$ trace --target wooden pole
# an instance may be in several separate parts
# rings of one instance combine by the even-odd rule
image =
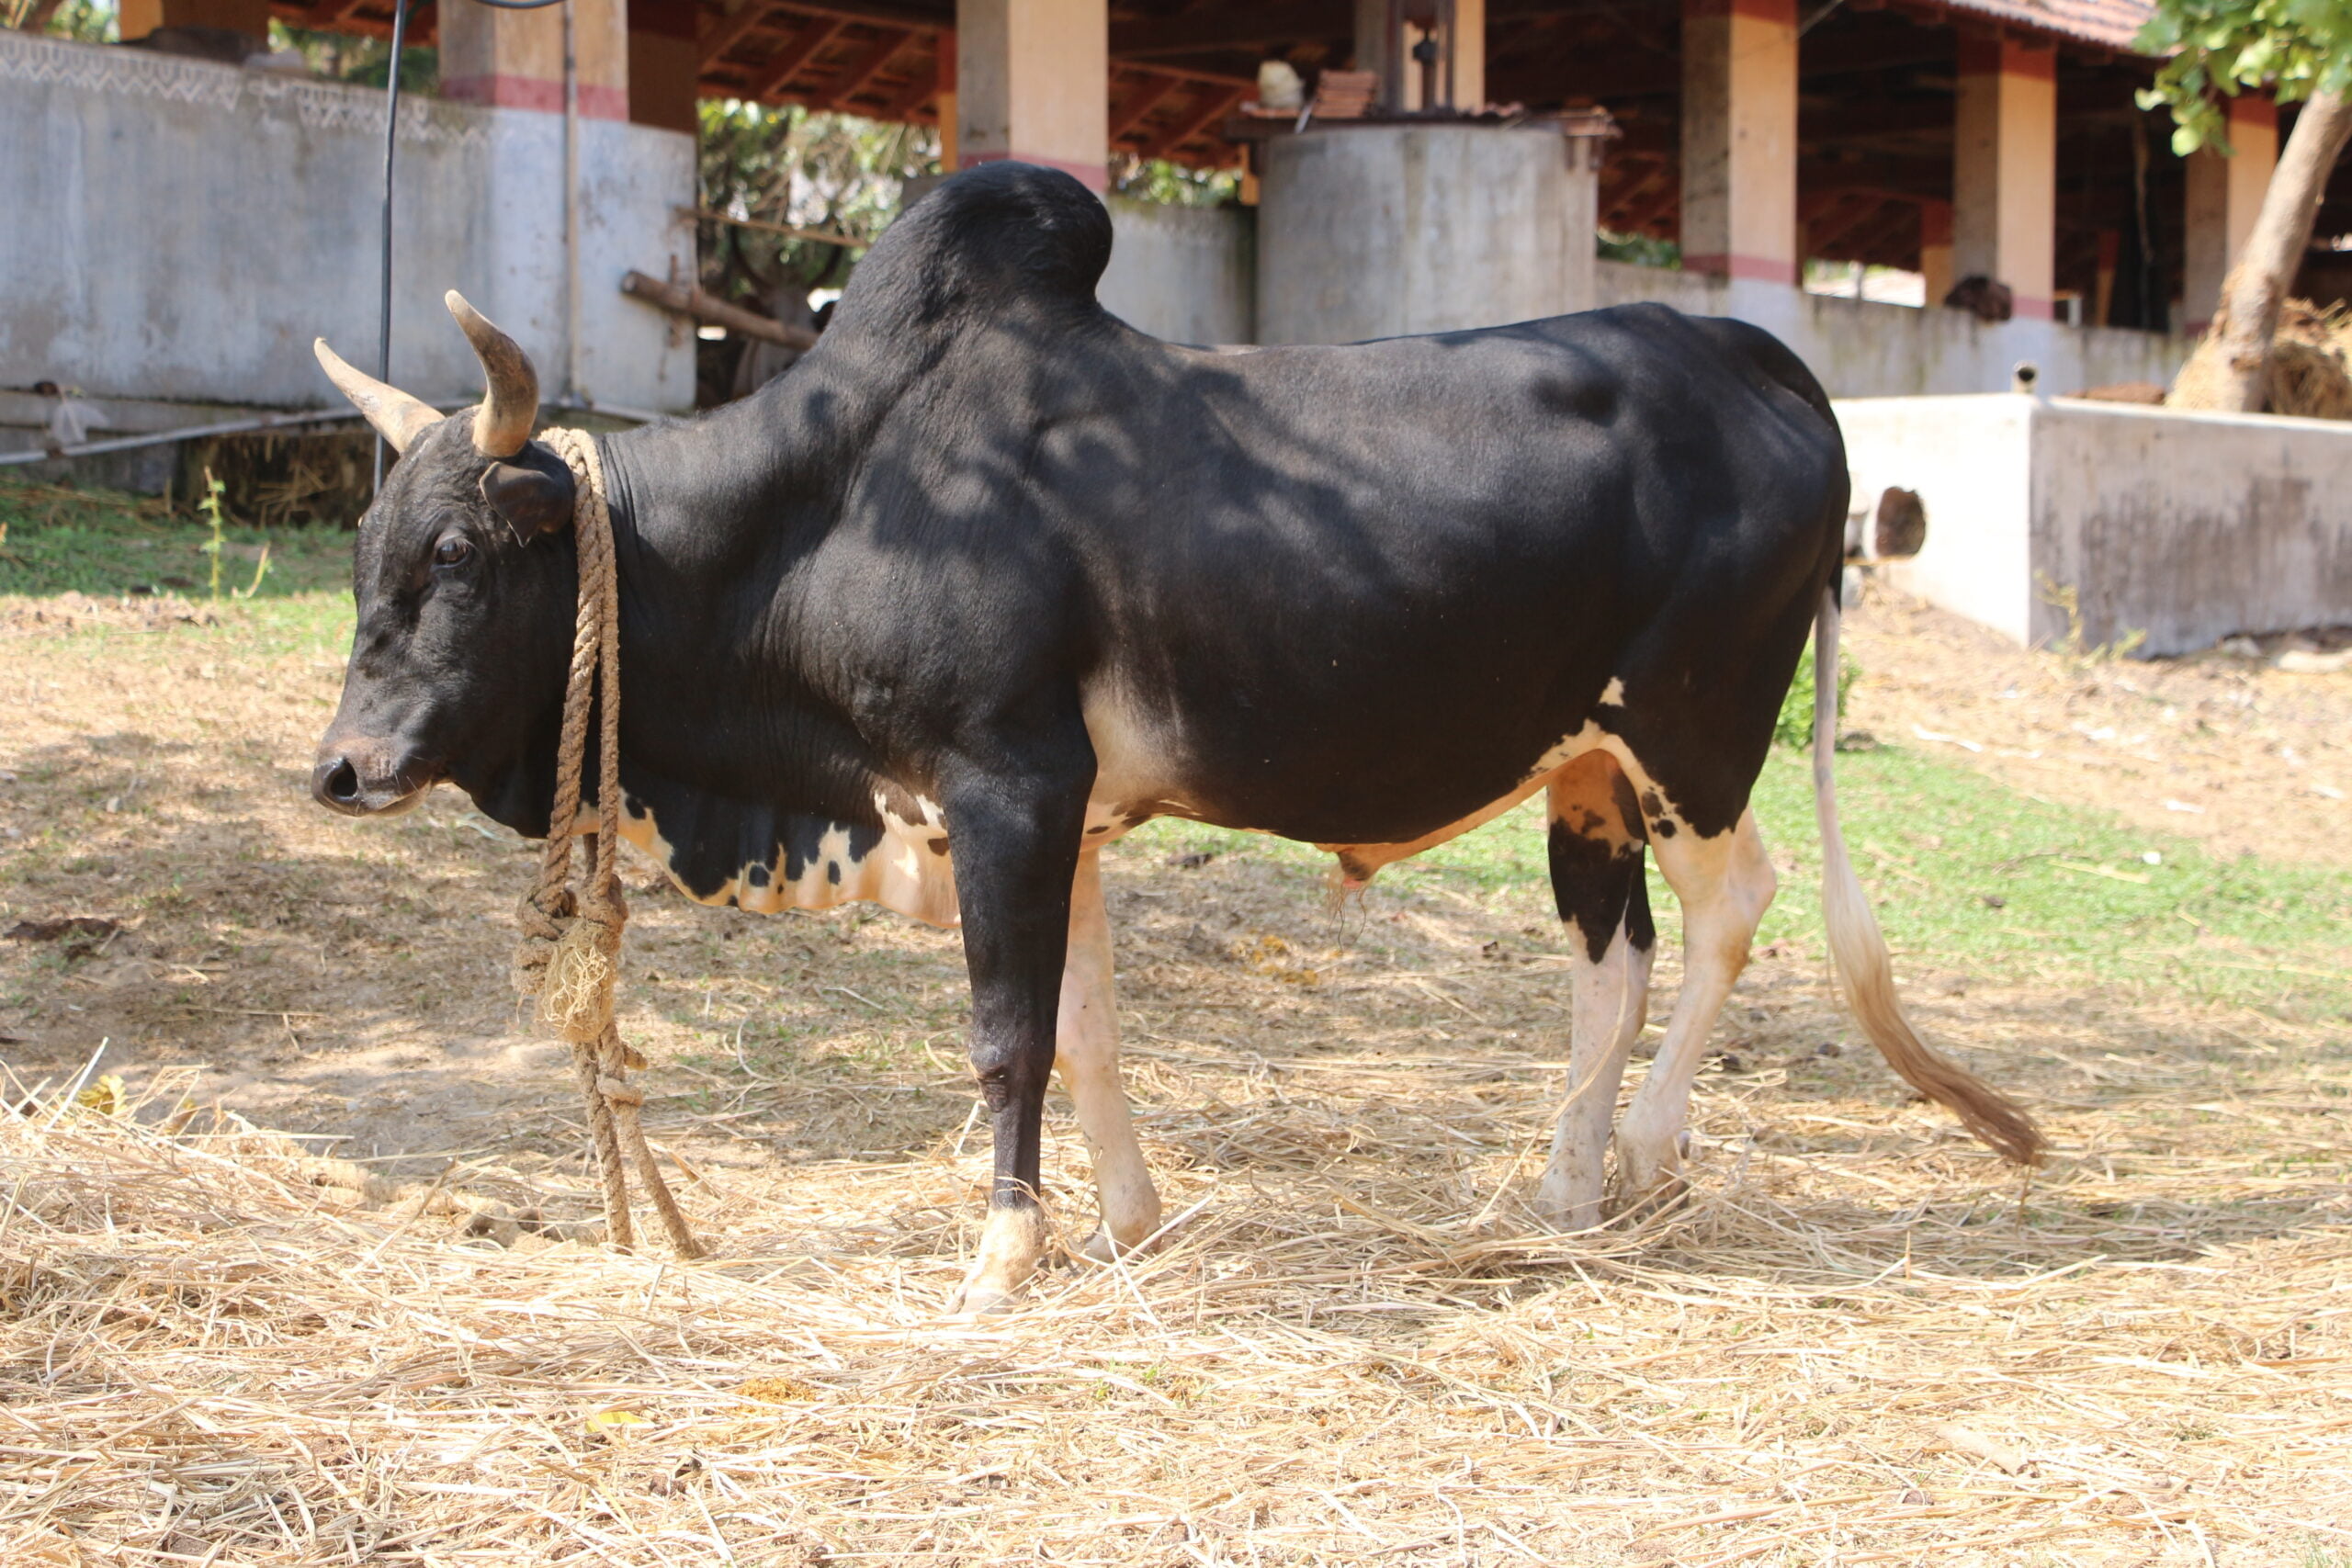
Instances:
[[[669,283],[631,270],[621,280],[622,292],[672,312],[725,327],[730,332],[806,351],[817,344],[819,334],[728,302],[694,287]]]

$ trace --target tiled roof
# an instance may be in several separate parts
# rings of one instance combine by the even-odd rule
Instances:
[[[2133,39],[2153,10],[2151,0],[1947,0],[1951,13],[1970,14],[2123,51],[2132,51]]]

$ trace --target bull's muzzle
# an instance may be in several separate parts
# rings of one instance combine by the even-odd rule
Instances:
[[[417,806],[435,780],[430,771],[392,757],[392,749],[380,743],[340,744],[331,737],[314,764],[311,784],[312,796],[324,807],[346,816],[362,817],[395,814]]]

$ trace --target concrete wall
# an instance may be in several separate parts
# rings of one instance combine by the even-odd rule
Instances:
[[[1114,236],[1111,260],[1096,293],[1104,308],[1143,331],[1172,342],[1204,345],[1255,343],[1255,211],[1240,207],[1200,208],[1146,203],[1111,195],[1106,197]]]
[[[2006,391],[2018,361],[2036,364],[2043,390],[2063,395],[2124,381],[2168,383],[2191,346],[2186,338],[2123,329],[2075,327],[2029,319],[1987,325],[1963,310],[1892,305],[1817,295],[1775,284],[1603,261],[1598,265],[1596,304],[1657,300],[1695,314],[1738,316],[1772,331],[1808,364],[1834,397],[1880,397]]]
[[[1331,343],[1498,324],[1588,309],[1592,301],[1595,173],[1569,152],[1556,125],[1539,123],[1518,128],[1454,124],[1359,126],[1275,137],[1266,144],[1258,231],[1257,324],[1262,343]]]
[[[2076,591],[2086,643],[2102,647],[2144,631],[2143,651],[2160,656],[2198,650],[2229,635],[2352,624],[2352,515],[2340,500],[2352,492],[2352,424],[2259,415],[2221,415],[2005,395],[1850,400],[1837,405],[1860,495],[1896,484],[1920,492],[1928,517],[1927,544],[1914,560],[1888,565],[1893,581],[2024,643],[2049,643],[2067,634],[2065,613],[2049,600],[2052,587]]]
[[[74,44],[0,31],[0,387],[55,379],[94,396],[276,406],[318,406],[333,395],[310,352],[312,336],[324,334],[353,362],[371,367],[375,353],[382,130],[380,93],[141,51]],[[568,360],[561,116],[413,99],[403,103],[397,186],[393,380],[429,400],[478,394],[481,371],[439,301],[455,286],[526,346],[551,398],[563,394]],[[690,137],[593,118],[581,123],[581,276],[576,393],[605,404],[666,411],[693,404],[693,341],[661,314],[616,291],[622,272],[692,265],[694,233],[672,210],[693,198],[695,152]]]

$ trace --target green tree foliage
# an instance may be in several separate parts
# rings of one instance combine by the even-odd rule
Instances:
[[[1159,159],[1147,160],[1126,152],[1114,152],[1110,164],[1111,185],[1114,193],[1133,199],[1178,206],[1216,207],[1238,198],[1240,175],[1232,169],[1201,170]]]
[[[702,207],[731,217],[845,236],[855,243],[844,246],[707,220],[701,225],[702,285],[715,294],[766,310],[781,293],[842,285],[854,258],[897,216],[908,180],[937,173],[937,138],[930,128],[880,123],[859,117],[815,112],[797,107],[776,108],[734,100],[706,100],[700,105],[699,179]]]
[[[2323,93],[2340,95],[2352,87],[2352,0],[2156,0],[2155,9],[2135,41],[2144,52],[2171,56],[2151,88],[2139,95],[2142,107],[2169,107],[2176,118],[2173,149],[2183,157],[2209,143],[2228,152],[2222,98],[2267,85],[2282,103]]]
[[[116,40],[119,11],[115,0],[64,0],[51,15],[41,31],[49,36],[90,43],[105,43]],[[12,28],[23,28],[36,9],[35,0],[0,0],[0,19]]]

